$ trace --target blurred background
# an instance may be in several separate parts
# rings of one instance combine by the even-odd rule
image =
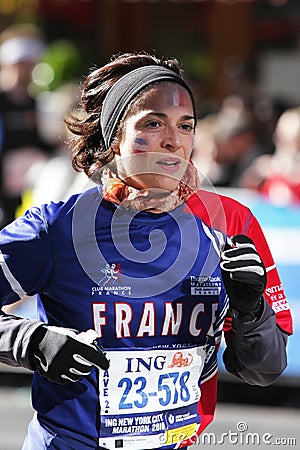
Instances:
[[[300,343],[300,296],[298,286],[300,274],[300,2],[295,0],[43,0],[0,0],[0,227],[4,226],[32,205],[54,200],[64,199],[74,192],[80,192],[88,183],[84,176],[73,172],[65,142],[67,135],[62,120],[69,110],[77,105],[80,84],[90,69],[106,63],[112,55],[125,51],[147,50],[160,56],[176,57],[182,64],[186,78],[194,90],[199,115],[193,159],[199,171],[204,189],[212,189],[233,197],[250,207],[261,223],[275,259],[293,314],[294,334],[289,343],[288,352],[289,364],[281,378],[272,386],[265,388],[250,387],[236,381],[224,372],[221,360],[219,399],[216,422],[211,429],[219,433],[237,430],[238,421],[245,420],[248,428],[255,432],[271,431],[281,437],[297,437],[299,446],[300,438],[296,425],[300,415],[300,359],[298,350]],[[0,450],[18,450],[26,432],[26,427],[32,413],[30,403],[30,373],[0,366]],[[12,312],[29,317],[35,317],[35,298],[16,304]],[[233,448],[234,443],[218,441],[222,448]],[[280,443],[287,448],[299,448],[292,442]]]

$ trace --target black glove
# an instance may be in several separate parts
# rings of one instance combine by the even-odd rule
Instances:
[[[31,362],[32,368],[51,381],[64,385],[78,381],[84,376],[89,375],[94,366],[106,370],[109,366],[109,362],[106,358],[104,353],[97,345],[95,340],[97,336],[95,330],[90,330],[80,333],[77,331],[61,327],[47,326],[41,326],[33,332],[29,347],[29,357]]]
[[[222,277],[230,302],[230,309],[234,309],[241,313],[252,313],[256,314],[259,310],[263,293],[265,289],[267,280],[265,267],[256,249],[253,241],[248,237],[244,235],[236,235],[231,238],[232,246],[227,242],[221,255],[221,261]]]

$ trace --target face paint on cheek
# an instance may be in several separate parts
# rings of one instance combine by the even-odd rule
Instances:
[[[137,138],[139,137],[135,138],[134,146],[133,150],[133,154],[145,154],[146,151],[147,153],[147,148],[146,148],[148,144],[148,141],[142,138]]]
[[[184,93],[182,90],[178,89],[174,89],[171,93],[168,94],[167,101],[167,105],[170,106],[178,107],[179,106],[184,106],[185,102],[185,98]]]

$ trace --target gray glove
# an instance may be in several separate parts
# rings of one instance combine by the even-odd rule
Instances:
[[[90,330],[80,333],[77,331],[61,327],[47,326],[41,326],[33,332],[29,347],[29,356],[32,368],[51,381],[60,384],[67,384],[78,381],[83,377],[89,375],[94,366],[104,370],[108,369],[109,363],[104,354],[96,342],[97,335],[94,330]]]

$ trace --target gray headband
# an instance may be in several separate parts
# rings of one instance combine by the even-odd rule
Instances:
[[[148,66],[144,66],[131,71],[120,78],[108,92],[103,102],[100,120],[100,124],[106,147],[108,149],[111,144],[120,121],[127,107],[136,96],[140,92],[149,85],[160,81],[169,80],[177,83],[183,86],[189,93],[193,104],[194,114],[196,119],[193,95],[189,87],[181,77],[171,70],[162,66],[150,65]]]

